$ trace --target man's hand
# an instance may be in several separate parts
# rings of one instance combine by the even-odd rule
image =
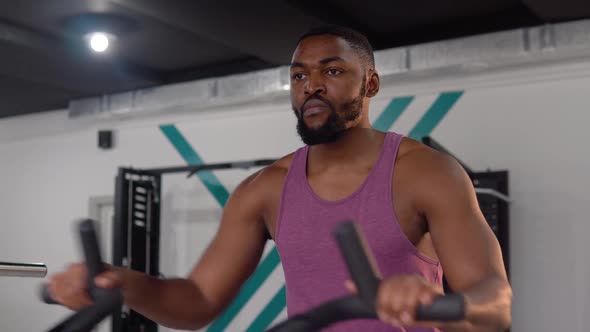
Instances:
[[[59,303],[72,310],[79,310],[93,303],[93,301],[88,293],[88,288],[87,269],[85,263],[70,264],[66,270],[51,276],[49,280],[48,286],[51,297]],[[107,270],[96,277],[94,280],[95,286],[103,288],[116,288],[122,286],[122,278],[116,269],[106,265]]]
[[[383,280],[380,284],[377,295],[376,302],[376,312],[380,320],[391,325],[396,327],[421,326],[437,326],[436,322],[424,322],[416,321],[416,316],[417,310],[420,305],[429,305],[437,296],[445,294],[439,285],[427,281],[419,275],[400,275]],[[353,282],[348,281],[345,286],[353,293],[358,293]]]

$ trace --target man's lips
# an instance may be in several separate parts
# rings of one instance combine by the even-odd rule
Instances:
[[[329,109],[329,108],[328,104],[320,100],[316,99],[314,99],[307,101],[304,105],[302,110],[303,112],[303,116],[305,117],[309,117],[323,112]]]

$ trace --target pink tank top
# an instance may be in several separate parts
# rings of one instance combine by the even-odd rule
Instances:
[[[439,263],[420,254],[401,229],[393,207],[392,179],[397,153],[403,136],[389,131],[386,135],[378,160],[361,186],[349,196],[339,201],[327,201],[316,195],[309,184],[306,177],[308,146],[298,149],[293,157],[283,189],[276,233],[276,244],[281,259],[286,285],[287,314],[291,316],[307,311],[324,302],[343,296],[350,295],[344,285],[345,281],[350,278],[331,232],[338,223],[351,219],[357,222],[372,251],[383,278],[399,274],[418,274],[431,281],[442,285],[442,269]],[[344,332],[353,331],[376,332],[384,331],[431,332],[438,329],[420,328],[396,329],[377,320],[352,320],[335,324],[324,331]]]

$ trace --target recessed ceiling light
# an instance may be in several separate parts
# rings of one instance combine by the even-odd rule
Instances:
[[[101,32],[92,32],[94,33],[89,33],[86,37],[87,42],[89,46],[94,52],[101,53],[106,51],[109,47],[111,42],[114,38],[114,36],[107,33]]]

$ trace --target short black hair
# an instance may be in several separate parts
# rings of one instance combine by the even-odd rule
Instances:
[[[298,44],[303,40],[309,37],[323,35],[330,35],[339,37],[345,40],[349,45],[357,54],[366,65],[374,68],[375,64],[373,48],[366,36],[355,30],[347,27],[336,25],[325,25],[323,26],[315,27],[302,35],[299,39],[297,43]]]

